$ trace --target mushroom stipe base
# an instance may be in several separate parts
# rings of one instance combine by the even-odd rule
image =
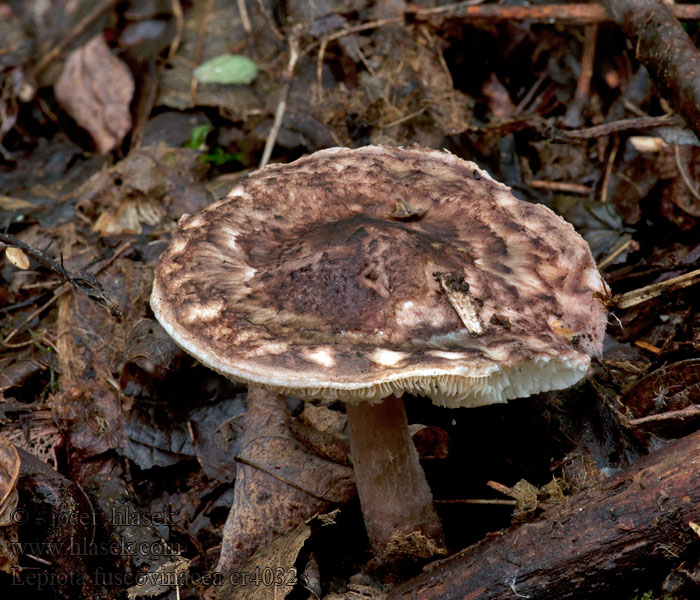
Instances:
[[[398,551],[427,558],[444,552],[444,537],[441,523],[432,505],[432,494],[419,461],[418,455],[409,433],[403,400],[392,395],[379,404],[353,403],[347,405],[348,422],[353,469],[368,536],[375,554],[381,560]],[[418,540],[414,548],[410,547],[411,536]],[[403,545],[396,537],[403,534]]]

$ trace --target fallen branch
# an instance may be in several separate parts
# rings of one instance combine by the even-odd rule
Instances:
[[[677,125],[681,124],[679,119],[674,115],[665,115],[657,117],[635,117],[611,122],[583,129],[567,130],[563,130],[555,129],[552,133],[553,137],[572,141],[579,140],[585,140],[608,136],[614,134],[626,131],[640,129],[650,129],[660,127]]]
[[[698,269],[677,277],[656,283],[621,294],[613,296],[612,300],[612,304],[615,308],[622,309],[630,308],[659,296],[664,293],[674,291],[700,283],[700,269]]]
[[[669,444],[616,475],[546,511],[542,520],[518,526],[478,543],[435,565],[430,570],[392,590],[386,600],[413,599],[434,600],[455,598],[489,600],[508,598],[524,598],[556,600],[572,599],[604,594],[627,577],[637,576],[657,563],[684,552],[689,545],[698,540],[691,524],[700,520],[700,479],[697,475],[700,452],[700,431]]]
[[[585,4],[581,3],[541,5],[512,5],[490,4],[471,6],[466,2],[462,2],[451,5],[432,8],[411,7],[406,10],[406,16],[418,19],[436,16],[459,18],[464,20],[515,21],[525,21],[551,23],[555,21],[573,24],[597,24],[612,20],[611,15],[605,7],[599,4]],[[674,5],[670,9],[676,18],[686,20],[695,20],[700,19],[700,5]],[[609,0],[608,4],[615,4],[619,0]]]
[[[552,142],[564,142],[568,143],[585,141],[633,130],[642,130],[673,126],[685,126],[684,121],[675,114],[652,117],[636,117],[619,120],[587,128],[567,130],[555,127],[551,119],[546,120],[538,116],[530,116],[495,122],[480,126],[470,125],[466,130],[477,133],[487,133],[498,132],[504,135],[529,129],[536,131],[542,136]]]
[[[661,0],[603,0],[604,5],[627,36],[635,40],[636,56],[647,68],[656,86],[679,114],[682,115],[696,135],[700,136],[700,53],[672,12]]]
[[[633,426],[646,425],[644,424],[672,420],[682,420],[688,418],[695,417],[700,415],[700,406],[694,404],[684,408],[646,416],[634,419],[627,420],[627,424]]]

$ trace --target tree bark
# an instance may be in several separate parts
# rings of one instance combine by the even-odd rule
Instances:
[[[525,598],[555,600],[581,598],[610,591],[631,577],[641,578],[654,564],[680,555],[690,543],[699,541],[689,522],[700,523],[700,431],[693,434],[669,444],[616,475],[587,490],[574,495],[544,513],[542,520],[517,526],[480,542],[433,566],[430,570],[392,590],[386,600],[413,599],[429,600]]]

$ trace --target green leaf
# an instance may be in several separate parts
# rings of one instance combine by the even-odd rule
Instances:
[[[243,156],[241,152],[235,153],[226,153],[222,147],[216,147],[213,152],[206,154],[201,157],[202,162],[213,164],[217,166],[221,166],[227,163],[238,161],[240,162]]]
[[[236,55],[224,54],[211,59],[203,63],[194,70],[194,75],[200,82],[207,83],[238,84],[249,84],[255,79],[258,73],[258,67],[253,61],[242,55]]]
[[[190,133],[190,137],[188,141],[185,145],[186,148],[194,149],[197,150],[202,148],[206,141],[206,137],[213,127],[209,124],[204,124],[202,125],[198,125],[193,127]]]

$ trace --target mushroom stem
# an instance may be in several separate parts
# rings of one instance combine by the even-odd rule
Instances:
[[[370,404],[366,402],[348,403],[347,410],[352,458],[357,488],[369,540],[376,556],[381,560],[392,554],[404,553],[427,556],[439,553],[444,547],[444,537],[441,523],[433,507],[431,492],[409,433],[403,400],[392,395],[379,404]],[[423,535],[416,537],[415,532]]]

